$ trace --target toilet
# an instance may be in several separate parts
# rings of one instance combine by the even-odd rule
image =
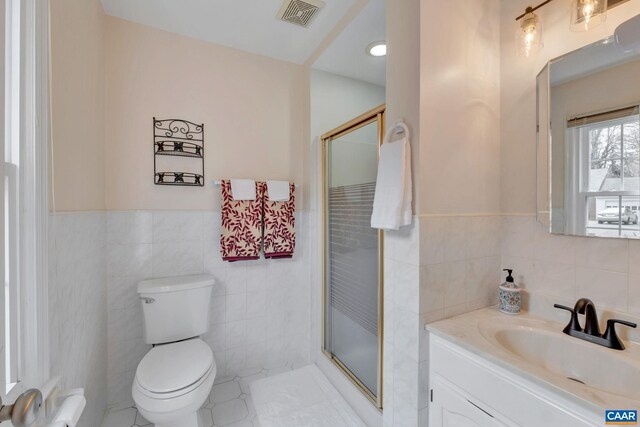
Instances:
[[[141,415],[157,427],[203,427],[198,411],[205,401],[211,390],[216,374],[216,365],[211,347],[200,338],[209,328],[209,313],[211,292],[215,279],[209,275],[187,276],[146,280],[139,283],[137,290],[142,305],[144,321],[144,341],[154,346],[143,358],[138,365],[132,387],[133,398]]]

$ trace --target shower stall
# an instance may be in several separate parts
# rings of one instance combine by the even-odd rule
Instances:
[[[378,408],[382,408],[383,268],[382,257],[383,233],[370,227],[377,172],[379,150],[384,133],[384,106],[380,106],[322,136],[323,164],[323,268],[323,352]]]

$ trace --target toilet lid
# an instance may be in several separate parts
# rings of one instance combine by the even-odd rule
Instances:
[[[139,364],[136,373],[136,379],[143,388],[154,393],[169,393],[192,385],[202,378],[210,369],[213,363],[213,354],[211,348],[199,338],[185,341],[157,346],[147,353]]]

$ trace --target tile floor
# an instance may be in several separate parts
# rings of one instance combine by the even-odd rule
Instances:
[[[249,384],[257,380],[293,369],[297,366],[290,366],[271,370],[264,370],[245,376],[240,376],[217,379],[207,400],[200,411],[205,427],[260,427],[258,422],[250,393]],[[102,427],[137,427],[152,426],[149,422],[142,417],[134,407],[106,413]]]

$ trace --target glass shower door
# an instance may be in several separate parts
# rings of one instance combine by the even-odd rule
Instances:
[[[377,172],[378,152],[382,133],[383,111],[379,109],[340,129],[336,133],[324,139],[324,168],[325,264],[324,351],[379,408],[381,401],[381,345],[382,341],[381,318],[382,265],[381,260],[381,233],[370,225]]]

